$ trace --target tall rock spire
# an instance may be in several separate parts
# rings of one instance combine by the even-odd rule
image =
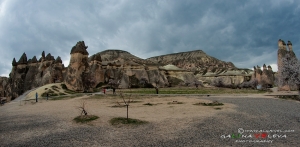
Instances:
[[[13,66],[17,66],[17,62],[16,62],[15,58],[13,58],[12,65]]]
[[[289,40],[287,44],[289,51],[293,51],[292,46],[291,40],[290,42]]]
[[[18,64],[27,64],[27,57],[25,53],[25,51],[20,58],[18,62]]]

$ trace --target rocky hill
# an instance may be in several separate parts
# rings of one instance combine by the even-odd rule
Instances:
[[[153,65],[154,63],[152,61],[143,59],[135,56],[130,53],[126,51],[120,50],[115,50],[109,49],[111,50],[106,50],[98,53],[95,55],[100,55],[103,62],[104,61],[119,61],[123,63],[125,61],[131,61],[136,63],[139,64],[144,65],[142,64],[149,65]]]
[[[207,55],[204,51],[200,50],[196,50],[194,51],[183,52],[164,55],[148,58],[147,60],[151,61],[158,64],[164,65],[171,64],[177,66],[177,67],[185,69],[189,71],[203,71],[201,72],[208,71],[217,72],[226,70],[235,69],[236,68],[234,64],[230,62],[225,62],[211,56]]]

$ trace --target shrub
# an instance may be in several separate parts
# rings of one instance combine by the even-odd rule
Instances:
[[[210,106],[219,106],[224,105],[224,104],[217,101],[213,101],[212,103],[197,103],[193,105],[197,105]]]
[[[93,115],[82,115],[75,117],[73,120],[78,123],[86,123],[97,119],[100,117]]]
[[[97,84],[96,87],[97,88],[101,87],[105,84],[102,82],[101,82]]]
[[[67,86],[65,84],[61,84],[62,89],[68,90]]]
[[[116,118],[112,118],[110,121],[111,124],[113,125],[126,124],[139,125],[144,124],[149,122],[145,121],[144,121],[137,119],[128,118],[128,120],[127,122],[127,118],[123,117],[118,117]]]

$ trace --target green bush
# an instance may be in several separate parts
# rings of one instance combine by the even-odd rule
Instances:
[[[52,89],[56,89],[59,88],[55,85],[51,86]]]
[[[97,88],[101,87],[105,84],[102,82],[101,82],[97,84],[96,87]]]
[[[171,84],[171,86],[175,86],[178,85],[184,81],[180,79],[175,77],[168,77],[168,80]]]
[[[136,119],[128,118],[128,122],[127,119],[127,118],[122,117],[118,117],[116,118],[112,118],[110,121],[111,124],[113,125],[126,124],[139,125],[144,124],[149,122],[145,121],[144,121]]]
[[[75,117],[73,120],[78,123],[85,123],[98,119],[99,117],[95,115],[82,115]]]
[[[65,84],[61,84],[62,89],[68,90],[67,86]]]

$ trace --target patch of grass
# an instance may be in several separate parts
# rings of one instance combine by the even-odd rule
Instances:
[[[75,94],[71,96],[69,97],[72,98],[84,96],[84,94]]]
[[[85,123],[98,119],[99,117],[95,115],[82,115],[75,117],[73,120],[78,123]]]
[[[52,89],[57,89],[59,88],[55,85],[51,86]]]
[[[96,88],[102,87],[104,84],[103,82],[99,82],[96,86]]]
[[[197,89],[194,87],[171,87],[167,88],[159,88],[159,94],[253,94],[266,93],[266,91],[255,90],[251,89],[240,89],[222,88],[211,88],[201,87]],[[148,94],[156,94],[156,92],[154,88],[142,88],[138,89],[138,88],[136,89],[127,89],[121,90],[125,93]]]
[[[121,108],[127,106],[125,105],[114,105],[110,107],[114,108]]]
[[[183,104],[183,102],[174,101],[172,102],[168,102],[168,104]]]
[[[281,95],[277,96],[278,98],[285,99],[289,99],[296,100],[300,101],[299,95]]]
[[[69,90],[67,90],[63,91],[69,94],[75,94],[76,92]]]
[[[128,118],[128,120],[127,122],[127,118],[123,117],[115,117],[117,118],[113,118],[110,120],[110,124],[113,125],[125,124],[132,125],[139,125],[149,123],[146,121],[144,121],[137,119]]]
[[[108,98],[103,94],[97,94],[93,95],[87,98],[92,99],[97,99]]]
[[[61,84],[62,89],[68,90],[67,86],[65,84]]]
[[[45,90],[49,89],[47,88],[43,89]]]
[[[47,96],[47,92],[49,96],[51,95],[52,96],[56,93],[50,89],[47,90],[47,91],[41,94],[42,97],[46,97]]]
[[[49,94],[49,96],[58,96],[60,95],[56,93],[53,93]]]
[[[143,101],[130,100],[132,101],[129,101],[129,103],[139,103]]]
[[[224,104],[217,101],[213,101],[212,103],[197,103],[193,105],[197,105],[210,106],[219,106],[224,105]]]
[[[59,90],[57,89],[53,89],[54,91],[59,92]]]
[[[156,104],[148,103],[144,103],[146,104],[142,104],[145,105],[152,106]]]
[[[61,100],[69,98],[68,96],[58,96],[56,97],[52,97],[49,99],[54,100]]]
[[[218,107],[213,109],[217,110],[221,110],[223,108]]]
[[[60,92],[59,95],[67,95],[64,93]]]

